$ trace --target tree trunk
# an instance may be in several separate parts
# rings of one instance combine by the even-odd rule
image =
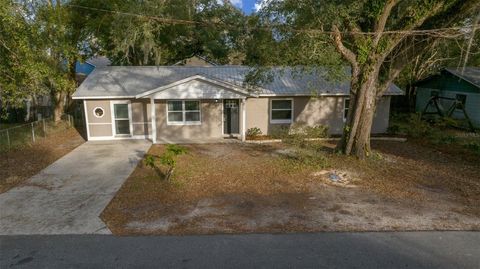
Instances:
[[[370,155],[371,151],[370,142],[370,134],[377,102],[377,91],[376,82],[378,78],[378,69],[368,65],[361,68],[357,78],[352,78],[352,81],[359,81],[357,82],[351,83],[351,88],[349,109],[345,126],[343,132],[342,137],[337,146],[338,149],[345,154],[350,155],[354,155],[359,158],[363,159]]]
[[[58,92],[53,95],[54,107],[53,115],[54,117],[54,121],[57,122],[61,120],[61,116],[65,113],[64,112],[66,97],[67,94],[64,92]]]

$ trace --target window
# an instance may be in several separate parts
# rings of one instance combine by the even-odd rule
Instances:
[[[435,90],[432,90],[430,93],[431,97],[435,97],[433,96],[438,97],[439,95],[439,91]]]
[[[200,110],[200,101],[167,101],[167,124],[174,125],[188,125],[199,124],[201,123]]]
[[[118,135],[129,135],[130,133],[130,126],[128,103],[123,103],[121,104],[115,104],[113,105],[114,109],[115,129],[115,134]]]
[[[275,124],[276,123],[290,123],[292,122],[293,110],[293,100],[289,99],[279,99],[277,100],[271,100],[271,109],[270,122]]]
[[[104,109],[100,107],[95,107],[97,108],[94,108],[93,112],[95,116],[95,117],[100,118],[102,118],[104,115]]]
[[[456,94],[456,95],[455,99],[463,105],[457,104],[457,108],[462,109],[460,108],[465,107],[466,101],[467,96],[463,94]]]
[[[344,101],[344,110],[343,117],[344,121],[346,121],[348,114],[349,108],[349,104],[350,100],[349,98],[345,98]]]

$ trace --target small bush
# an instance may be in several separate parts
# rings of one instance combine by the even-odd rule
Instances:
[[[246,136],[249,137],[250,137],[254,138],[262,135],[262,131],[257,127],[252,127],[254,128],[249,128],[246,132]]]
[[[313,126],[306,126],[304,130],[307,137],[308,138],[324,138],[328,136],[328,127],[326,126],[320,125],[317,125]]]
[[[147,155],[144,160],[145,165],[155,170],[158,175],[162,175],[162,172],[156,164],[156,160],[158,159],[162,165],[168,166],[165,176],[165,180],[169,181],[173,173],[176,166],[176,156],[188,153],[187,149],[181,146],[173,144],[168,144],[165,151],[161,156],[153,155]]]
[[[270,131],[270,136],[275,139],[283,139],[288,136],[289,132],[289,126],[287,125],[276,125],[272,127]]]
[[[401,130],[401,127],[397,124],[394,124],[390,125],[387,129],[387,133],[394,134],[399,134]]]
[[[443,134],[433,143],[444,144],[452,144],[457,142],[458,140],[455,136],[449,135],[443,135]]]
[[[408,126],[406,132],[408,136],[415,138],[419,138],[429,136],[433,133],[433,129],[429,124],[429,123],[421,119],[421,115],[419,114],[411,114],[408,120]]]
[[[477,142],[473,141],[471,142],[470,142],[466,144],[464,144],[464,147],[478,154],[480,154],[480,142]]]

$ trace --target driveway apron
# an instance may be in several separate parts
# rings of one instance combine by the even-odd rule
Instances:
[[[34,234],[110,234],[109,230],[99,217],[101,213],[150,147],[151,143],[143,140],[133,141],[122,141],[96,142],[88,142],[80,146],[22,184],[0,195],[0,234],[5,235]]]

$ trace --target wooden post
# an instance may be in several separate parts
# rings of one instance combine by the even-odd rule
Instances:
[[[242,123],[241,138],[242,142],[245,142],[246,140],[246,102],[244,97],[241,101],[241,105],[242,119]]]
[[[34,124],[32,121],[31,125],[32,131],[32,142],[35,143],[35,133],[34,128]]]
[[[150,105],[151,113],[151,123],[152,127],[151,131],[152,135],[152,143],[156,143],[157,136],[156,123],[156,115],[154,99],[152,96],[150,99],[150,101],[151,107]]]
[[[46,134],[46,132],[45,119],[42,119],[42,126],[44,134],[44,137],[48,136]]]
[[[6,133],[7,137],[8,149],[10,150],[11,147],[10,142],[9,130],[7,128]]]

